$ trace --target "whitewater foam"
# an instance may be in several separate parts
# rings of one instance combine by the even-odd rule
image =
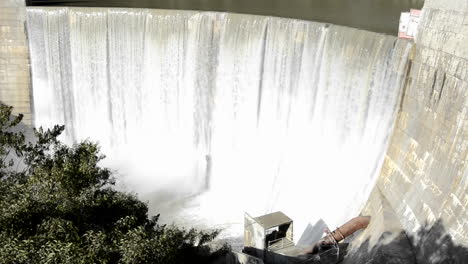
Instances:
[[[322,217],[330,226],[336,226],[359,213],[378,176],[395,118],[410,45],[393,37],[349,28],[290,19],[222,13],[134,9],[81,8],[28,8],[28,28],[31,53],[35,124],[47,127],[57,123],[66,125],[65,141],[71,143],[88,138],[99,143],[108,158],[103,164],[120,172],[119,184],[149,200],[152,212],[169,212],[163,220],[190,225],[199,224],[213,227],[231,227],[230,235],[241,234],[244,210],[255,216],[280,210],[295,220],[296,240],[309,222],[314,223]]]

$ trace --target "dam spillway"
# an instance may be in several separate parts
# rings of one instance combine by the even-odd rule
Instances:
[[[28,8],[27,16],[31,56],[35,125],[49,127],[57,123],[66,125],[64,140],[71,143],[88,138],[99,143],[107,157],[104,165],[121,172],[120,185],[147,197],[156,192],[169,192],[176,199],[196,196],[197,206],[186,209],[181,208],[181,215],[192,217],[186,222],[197,222],[212,226],[241,225],[244,210],[254,215],[282,210],[295,220],[296,234],[300,234],[307,224],[322,218],[332,227],[359,213],[379,174],[392,130],[405,77],[411,44],[393,37],[344,27],[290,19],[224,13],[135,9],[53,8]],[[156,201],[149,205],[157,212],[161,203]]]

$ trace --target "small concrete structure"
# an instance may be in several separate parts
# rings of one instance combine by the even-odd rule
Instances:
[[[294,246],[293,237],[293,220],[281,212],[275,212],[270,214],[265,215],[254,218],[246,213],[245,216],[244,241],[244,247],[251,247],[259,249],[281,253],[283,250]]]
[[[411,9],[410,12],[403,12],[400,17],[399,32],[398,36],[399,38],[410,39],[414,39],[416,36],[421,14],[421,10],[413,9]]]

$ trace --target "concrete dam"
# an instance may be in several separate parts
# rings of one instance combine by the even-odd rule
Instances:
[[[36,126],[66,125],[65,141],[71,143],[85,139],[99,142],[107,157],[104,165],[119,171],[119,188],[138,193],[164,221],[191,226],[225,228],[225,237],[236,237],[242,234],[244,210],[255,216],[280,210],[295,220],[295,239],[299,240],[302,232],[322,218],[331,228],[359,214],[373,216],[369,227],[353,238],[349,263],[379,263],[376,253],[402,238],[418,263],[464,263],[468,238],[467,111],[468,81],[468,3],[463,0],[438,1],[426,0],[415,42],[401,40],[392,36],[340,26],[285,18],[212,12],[141,9],[55,7],[25,7],[20,2],[11,1],[5,4],[8,15],[16,24],[4,27],[2,35],[0,65],[9,70],[15,61],[18,74],[13,78],[0,70],[1,101],[31,109],[31,122]],[[26,22],[26,32],[13,25]],[[390,250],[394,259],[403,254]]]

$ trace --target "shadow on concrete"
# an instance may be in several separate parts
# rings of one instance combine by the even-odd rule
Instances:
[[[379,241],[374,247],[370,248],[368,239],[355,250],[354,249],[345,257],[344,264],[378,264],[382,263],[401,264],[433,264],[437,263],[450,264],[464,264],[468,263],[468,248],[460,245],[456,245],[448,234],[441,220],[439,220],[431,226],[426,225],[422,227],[413,235],[408,235],[402,232],[389,242],[386,240],[393,235],[389,233],[383,233],[379,239]]]
[[[318,263],[338,263],[342,262],[344,258],[349,244],[347,243],[340,243],[338,248],[332,248],[314,255],[308,254],[293,256],[288,256],[269,251],[261,250],[254,248],[248,247],[244,248],[243,253],[253,256],[257,258],[263,259],[265,264],[295,264]]]
[[[422,227],[413,235],[407,235],[404,231],[397,234],[392,234],[388,232],[381,235],[378,242],[375,246],[370,246],[369,239],[358,246],[348,250],[348,243],[340,243],[340,249],[332,248],[315,255],[309,255],[287,256],[273,252],[261,250],[254,248],[244,248],[243,253],[262,259],[265,264],[303,264],[307,263],[314,264],[316,263],[329,264],[341,263],[346,264],[451,264],[468,264],[468,248],[460,245],[456,245],[448,234],[441,220],[438,220],[435,224]],[[249,262],[237,262],[240,263],[251,263]]]

